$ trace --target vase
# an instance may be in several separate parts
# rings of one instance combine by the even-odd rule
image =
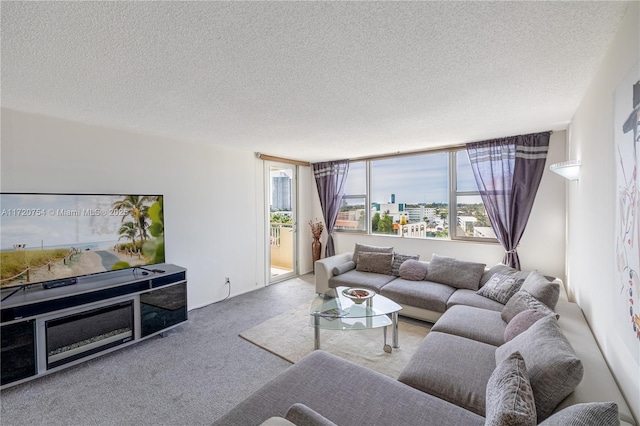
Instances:
[[[318,238],[314,238],[312,244],[313,267],[314,274],[315,272],[315,262],[320,259],[321,255],[321,249],[322,245]]]

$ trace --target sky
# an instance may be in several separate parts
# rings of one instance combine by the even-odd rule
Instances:
[[[395,203],[417,203],[448,202],[448,153],[437,153],[376,160],[371,162],[371,202],[386,203],[391,202],[391,194],[395,194]],[[349,172],[344,195],[359,194],[364,194],[366,190],[366,183],[365,162],[355,162],[350,164]],[[458,190],[478,191],[465,151],[460,151],[461,155],[457,171],[458,177]]]

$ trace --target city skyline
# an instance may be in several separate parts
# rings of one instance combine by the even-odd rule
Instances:
[[[387,204],[391,202],[391,194],[395,194],[395,203],[416,204],[449,203],[449,191],[448,153],[438,153],[436,154],[420,155],[371,161],[371,190],[370,199],[371,203]],[[345,195],[363,195],[366,191],[366,179],[365,162],[355,162],[350,164],[349,172],[344,192]],[[477,191],[477,187],[470,164],[465,151],[460,151],[465,155],[458,163],[457,173],[458,189],[464,191]],[[361,204],[361,201],[347,200],[347,204]],[[479,195],[476,202],[481,202]]]

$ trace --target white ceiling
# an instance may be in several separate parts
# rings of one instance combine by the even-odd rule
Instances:
[[[619,2],[108,2],[1,1],[1,103],[3,107],[188,141],[218,145],[309,161],[318,161],[416,150],[502,136],[566,128],[612,40],[628,4]]]

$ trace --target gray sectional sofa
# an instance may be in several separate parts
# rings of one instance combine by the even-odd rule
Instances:
[[[344,254],[316,262],[316,291],[322,292],[330,287],[345,285],[372,288],[403,305],[401,313],[435,322],[431,330],[396,380],[322,351],[313,352],[257,391],[217,421],[216,425],[394,425],[472,425],[493,424],[516,425],[636,425],[630,411],[607,366],[579,306],[567,301],[560,280],[549,281],[536,272],[518,272],[500,264],[488,269],[484,265],[435,256],[430,262],[421,262],[397,253],[393,257],[402,261],[389,264],[387,257],[374,255],[359,266],[353,264],[353,254]],[[382,264],[386,265],[378,272],[368,271]],[[425,276],[420,280],[421,270],[426,270]]]

